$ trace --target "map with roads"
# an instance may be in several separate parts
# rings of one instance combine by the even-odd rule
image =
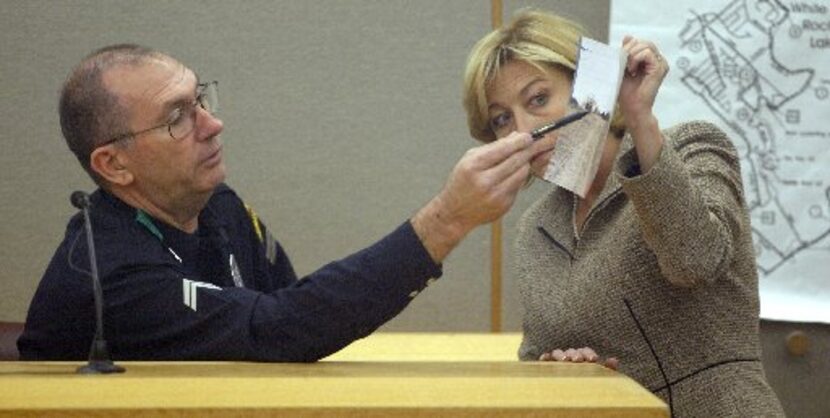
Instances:
[[[830,1],[786,2],[771,0],[735,0],[731,1],[682,1],[659,21],[642,22],[649,38],[657,43],[670,60],[671,70],[664,87],[670,91],[671,102],[680,101],[684,105],[667,119],[705,119],[716,123],[729,133],[740,154],[746,201],[750,212],[762,294],[762,308],[777,312],[773,317],[787,316],[773,306],[775,300],[798,300],[791,298],[764,298],[766,292],[789,292],[807,299],[821,297],[815,290],[830,288],[830,134]],[[614,9],[612,15],[612,40],[616,33],[636,33],[641,14],[621,6]],[[830,321],[830,314],[824,314],[822,321]],[[781,319],[806,320],[798,313],[796,318]],[[825,307],[829,294],[824,290]]]

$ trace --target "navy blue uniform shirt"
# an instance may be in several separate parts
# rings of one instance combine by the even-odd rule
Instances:
[[[197,233],[188,234],[167,225],[130,206],[101,189],[92,194],[91,218],[104,299],[105,336],[114,360],[208,360],[315,361],[341,349],[353,341],[366,336],[400,312],[434,278],[441,276],[441,269],[431,259],[408,221],[373,245],[346,258],[332,263],[299,280],[285,252],[254,214],[229,187],[221,185],[200,214]],[[89,267],[83,218],[79,213],[70,220],[64,239],[46,270],[30,306],[24,332],[17,344],[23,360],[86,360],[95,328],[94,303]]]

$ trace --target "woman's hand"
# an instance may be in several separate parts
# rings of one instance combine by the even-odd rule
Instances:
[[[625,70],[625,75],[621,85],[619,102],[626,119],[627,124],[637,125],[652,117],[652,110],[658,90],[669,70],[668,62],[661,55],[655,44],[651,42],[639,39],[626,35],[623,40],[622,49],[628,53],[628,58]]]
[[[566,350],[556,349],[549,352],[545,352],[540,356],[539,361],[562,361],[579,363],[582,362],[599,363],[610,369],[614,370],[618,369],[619,362],[616,358],[612,357],[603,360],[596,354],[594,350],[588,347],[585,347],[577,349],[570,348]]]
[[[657,121],[653,113],[653,106],[659,89],[669,69],[668,63],[653,43],[626,35],[623,40],[623,50],[629,54],[619,94],[619,103],[621,111],[625,117],[626,129],[633,137],[641,168],[641,172],[645,173],[651,168],[659,155],[662,148],[663,140]]]

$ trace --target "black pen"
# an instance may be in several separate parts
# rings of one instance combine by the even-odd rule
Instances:
[[[534,141],[540,139],[546,134],[560,128],[565,126],[582,118],[591,112],[589,111],[582,111],[573,113],[551,123],[538,128],[532,131],[531,135]]]

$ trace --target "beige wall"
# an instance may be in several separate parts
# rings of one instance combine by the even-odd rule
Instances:
[[[771,321],[761,321],[761,339],[763,350],[763,363],[769,383],[776,391],[788,416],[793,417],[830,417],[830,364],[830,324],[808,324]],[[807,348],[805,354],[795,355],[789,351],[787,344],[788,337],[797,331],[806,336]]]
[[[220,79],[220,97],[230,184],[256,209],[286,247],[300,275],[309,273],[327,262],[362,248],[403,222],[440,189],[454,163],[473,142],[468,135],[460,102],[460,78],[467,51],[490,27],[490,0],[370,1],[208,1],[182,0],[173,2],[0,0],[0,75],[0,145],[0,191],[1,244],[0,320],[24,320],[27,305],[72,212],[67,198],[72,190],[93,188],[60,136],[56,107],[58,92],[66,73],[87,52],[113,42],[139,42],[169,52],[208,79]],[[390,330],[489,330],[489,228],[481,228],[447,259],[444,278],[415,301],[409,310],[386,326]],[[518,7],[536,3],[591,23],[600,38],[607,38],[608,0],[590,1],[505,2],[505,14]],[[519,329],[518,301],[507,283],[505,324],[508,329]]]

